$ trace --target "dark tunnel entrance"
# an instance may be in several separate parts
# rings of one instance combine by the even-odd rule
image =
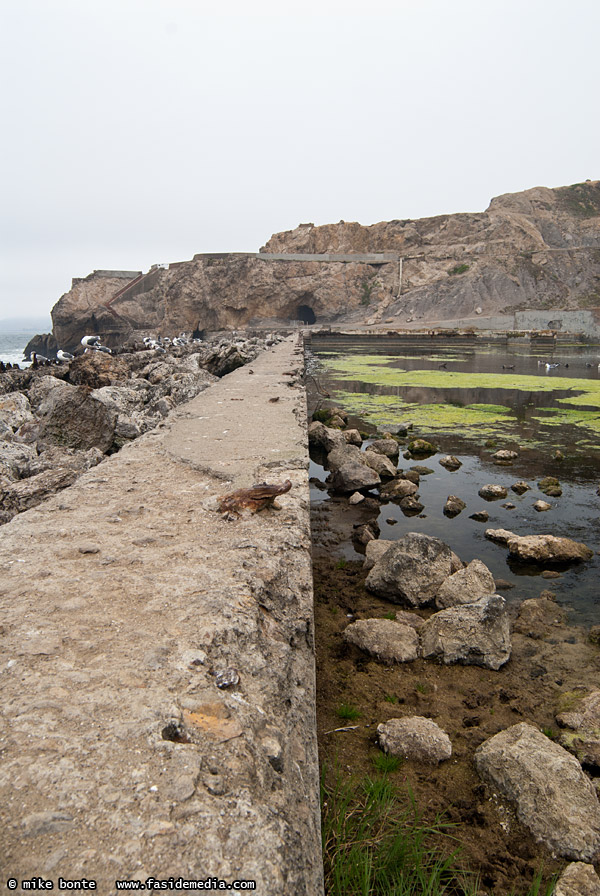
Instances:
[[[313,310],[310,306],[302,304],[298,306],[297,311],[297,319],[303,323],[309,325],[316,323],[316,318],[315,314]]]

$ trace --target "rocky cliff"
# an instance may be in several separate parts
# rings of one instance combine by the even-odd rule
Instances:
[[[553,189],[540,187],[494,198],[485,212],[386,222],[368,226],[345,222],[317,227],[310,223],[272,237],[259,253],[196,255],[193,259],[136,276],[136,272],[97,272],[75,285],[52,309],[54,332],[60,347],[73,349],[85,331],[100,333],[107,345],[115,345],[136,330],[170,336],[184,331],[283,325],[299,319],[307,323],[337,323],[349,326],[385,322],[399,327],[412,320],[451,320],[480,314],[494,315],[530,309],[584,309],[600,307],[600,181],[589,182]]]

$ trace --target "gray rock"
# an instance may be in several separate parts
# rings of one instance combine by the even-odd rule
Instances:
[[[370,619],[360,620],[350,624],[345,630],[343,636],[345,640],[363,650],[380,661],[389,664],[395,662],[401,663],[413,661],[417,658],[419,640],[414,628],[396,620],[374,618]]]
[[[581,862],[576,862],[568,865],[557,880],[555,888],[553,892],[553,896],[600,896],[600,879],[596,873],[593,865]]]
[[[505,600],[498,594],[485,596],[476,602],[446,609],[434,614],[426,621],[421,630],[421,643],[422,655],[426,658],[438,658],[446,664],[460,663],[466,665],[475,665],[497,670],[510,658],[511,648],[510,629]]]
[[[390,458],[392,461],[397,462],[399,457],[399,444],[392,438],[386,438],[377,440],[367,447],[366,451],[378,453]]]
[[[27,396],[20,392],[13,392],[0,395],[0,419],[6,423],[14,430],[18,429],[23,423],[32,422],[34,418],[31,409]]]
[[[376,472],[360,462],[351,461],[341,466],[333,475],[331,485],[335,491],[344,492],[353,492],[376,487],[381,481],[379,476]]]
[[[520,606],[518,615],[513,625],[513,630],[533,639],[545,638],[553,627],[564,624],[567,619],[567,614],[555,601],[544,597],[524,600]]]
[[[567,749],[575,754],[580,762],[589,765],[600,767],[600,690],[594,690],[586,696],[578,699],[575,706],[569,710],[556,714],[556,720],[563,729],[560,736],[560,743]]]
[[[441,586],[435,598],[435,604],[438,609],[443,609],[477,601],[486,594],[492,594],[496,591],[493,575],[482,561],[475,559],[466,567],[460,569],[445,580]]]
[[[510,450],[503,449],[496,452],[493,456],[493,460],[495,464],[500,465],[511,465],[513,461],[519,456],[518,452]]]
[[[354,492],[349,498],[349,504],[354,505],[364,502],[365,496],[359,492]]]
[[[334,473],[347,463],[359,463],[367,466],[364,457],[364,453],[356,446],[343,442],[341,445],[336,447],[327,454],[326,467]]]
[[[393,479],[397,474],[397,469],[393,462],[386,455],[368,450],[363,453],[364,461],[371,469],[375,470],[382,479]]]
[[[326,426],[322,423],[318,421],[313,421],[308,428],[308,432],[309,444],[328,453],[335,448],[341,447],[347,443],[342,433],[338,430]]]
[[[470,515],[469,518],[475,521],[480,522],[487,522],[489,519],[489,513],[486,511],[479,511]]]
[[[377,730],[379,745],[387,753],[411,760],[435,764],[450,759],[452,754],[452,745],[449,737],[437,724],[430,719],[423,717],[416,716],[404,718],[394,718],[377,726]]]
[[[538,512],[542,512],[547,511],[552,509],[552,505],[542,500],[537,500],[533,505],[533,509]]]
[[[578,562],[591,560],[594,552],[584,544],[565,537],[558,537],[547,534],[542,535],[520,536],[513,535],[507,542],[510,555],[524,561],[540,563],[559,563]]]
[[[406,496],[398,502],[402,511],[405,516],[412,516],[421,513],[425,506],[415,497],[411,496]]]
[[[501,485],[493,484],[488,484],[480,488],[478,493],[483,499],[491,501],[494,500],[503,499],[507,497],[507,489]]]
[[[558,744],[554,743],[540,731],[527,723],[520,723],[503,731],[481,744],[475,752],[474,758],[477,771],[485,782],[498,794],[514,806],[519,819],[530,831],[534,837],[554,853],[566,858],[593,863],[600,855],[600,805],[592,783],[584,773],[578,760]]]
[[[463,500],[456,496],[450,495],[447,499],[443,511],[445,516],[452,518],[461,513],[467,506]]]
[[[405,478],[396,477],[391,481],[385,484],[380,490],[380,497],[394,501],[398,501],[408,496],[414,497],[418,492],[418,485]]]
[[[366,571],[370,570],[389,548],[393,546],[396,542],[392,540],[378,539],[371,542],[366,546],[365,559],[363,563],[363,567]]]
[[[394,436],[405,437],[410,429],[412,429],[413,425],[412,423],[401,423],[397,424],[384,424],[378,427],[379,432],[384,433],[388,433]]]
[[[513,490],[516,494],[521,495],[527,491],[531,489],[531,486],[526,482],[522,480],[516,482],[511,486],[511,490]]]
[[[117,414],[99,401],[91,397],[87,388],[83,386],[68,386],[62,383],[60,389],[55,388],[48,395],[39,408],[40,420],[40,439],[47,443],[67,447],[85,449],[96,447],[105,452],[112,446]]]
[[[343,431],[342,435],[347,443],[357,446],[361,446],[363,441],[359,431],[356,429],[348,429]]]
[[[28,445],[18,444],[17,445],[2,441],[0,444],[0,476],[4,476],[13,481],[24,478],[29,475],[31,463],[36,459],[37,453],[34,448]]]
[[[508,545],[509,540],[517,537],[510,530],[502,529],[486,529],[484,534],[486,538],[496,543],[504,545]]]
[[[443,581],[452,573],[452,553],[449,547],[439,539],[418,533],[409,533],[392,545],[374,565],[367,576],[366,583],[367,589],[380,596],[411,607],[425,606],[432,602]]]
[[[458,469],[462,466],[462,462],[456,457],[452,455],[446,455],[439,460],[440,465],[444,466],[447,470],[453,471]]]

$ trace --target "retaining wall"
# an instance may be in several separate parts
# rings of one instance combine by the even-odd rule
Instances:
[[[39,878],[94,881],[102,894],[116,891],[116,881],[158,879],[255,881],[257,894],[322,894],[315,710],[314,650],[305,395],[301,380],[303,347],[292,337],[174,411],[166,422],[81,477],[72,487],[0,528],[0,684],[2,688],[0,794],[0,851],[3,881]],[[290,479],[293,487],[279,498],[280,508],[228,519],[217,509],[218,496],[257,481],[280,483]]]

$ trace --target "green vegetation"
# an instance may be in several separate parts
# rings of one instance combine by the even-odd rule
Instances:
[[[361,716],[361,712],[355,707],[351,705],[343,703],[339,706],[337,710],[337,714],[340,719],[349,720],[356,720]]]
[[[556,733],[550,726],[546,726],[541,729],[543,734],[551,740],[554,741],[558,738],[557,737]]]
[[[336,566],[337,569],[343,569],[347,566],[347,562],[345,558],[340,558],[337,563]]]
[[[386,694],[384,697],[384,700],[389,703],[395,704],[398,703],[398,698],[394,695],[390,695]]]
[[[401,758],[387,753],[379,752],[372,756],[371,759],[372,763],[377,770],[385,774],[393,772],[397,770],[401,766],[402,762]]]
[[[364,278],[361,284],[361,304],[367,307],[370,303],[373,291],[381,285],[377,279],[373,278]]]
[[[457,866],[457,855],[454,841],[450,834],[451,826],[437,818],[431,826],[424,822],[410,793],[402,801],[386,776],[374,779],[367,777],[361,782],[342,781],[338,772],[332,785],[325,784],[325,771],[321,783],[322,817],[322,832],[326,893],[330,896],[414,896],[450,894],[473,896],[477,893],[477,881],[475,876]]]
[[[458,265],[448,271],[448,275],[458,275],[464,273],[469,269],[470,265],[464,263],[459,265]]]
[[[390,610],[384,614],[384,618],[391,620],[395,620],[396,618],[396,612],[392,610]]]

